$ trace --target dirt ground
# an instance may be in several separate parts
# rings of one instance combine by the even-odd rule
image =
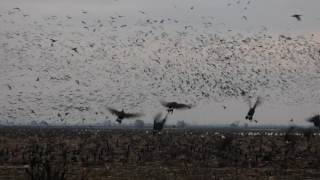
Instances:
[[[78,180],[131,179],[217,179],[221,180],[236,179],[264,179],[268,180],[275,179],[320,179],[320,137],[313,131],[298,129],[294,130],[282,129],[256,130],[226,129],[170,129],[154,135],[149,129],[140,130],[126,129],[78,128],[42,128],[20,127],[0,127],[0,179],[13,180],[27,179],[34,180],[61,180],[65,179]]]

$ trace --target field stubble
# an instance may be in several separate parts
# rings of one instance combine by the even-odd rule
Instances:
[[[25,179],[36,180],[56,180],[73,179],[77,180],[130,179],[320,179],[319,166],[320,156],[319,134],[302,129],[290,130],[285,129],[269,130],[258,129],[254,130],[227,129],[169,129],[160,134],[153,135],[150,130],[86,128],[42,128],[20,127],[7,127],[0,130],[0,179],[15,180]]]

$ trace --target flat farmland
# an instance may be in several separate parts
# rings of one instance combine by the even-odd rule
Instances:
[[[224,128],[168,129],[159,134],[153,134],[150,129],[109,129],[89,127],[0,127],[0,179],[13,180],[27,179],[34,180],[58,180],[69,179],[74,180],[133,179],[320,179],[320,138],[317,130],[303,129],[238,129]]]

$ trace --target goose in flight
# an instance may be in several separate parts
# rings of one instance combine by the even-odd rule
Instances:
[[[303,16],[299,14],[295,14],[290,17],[292,17],[297,19],[297,21],[301,21],[301,16]]]
[[[186,109],[191,109],[192,107],[192,105],[180,103],[174,102],[169,102],[161,101],[161,104],[165,107],[167,108],[168,113],[171,113],[172,114],[174,109],[181,109],[179,110]]]
[[[254,105],[252,107],[250,99],[248,99],[250,109],[249,110],[245,118],[247,120],[252,121],[255,111],[255,110],[262,102],[260,97],[257,97],[257,99]]]
[[[109,112],[114,115],[118,117],[117,118],[116,121],[120,124],[121,124],[123,119],[127,118],[127,119],[140,117],[141,116],[144,114],[140,113],[128,113],[124,112],[123,108],[121,111],[119,111],[117,110],[112,108],[108,108]]]

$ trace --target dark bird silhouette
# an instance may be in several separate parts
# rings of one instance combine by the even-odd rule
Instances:
[[[192,107],[192,105],[185,104],[174,102],[170,102],[160,101],[163,106],[167,108],[168,113],[171,113],[172,114],[174,109],[191,109]]]
[[[117,110],[112,108],[108,108],[109,112],[114,115],[118,117],[117,118],[116,121],[120,124],[121,124],[123,119],[126,118],[136,118],[141,116],[144,114],[138,113],[128,113],[124,112],[123,108],[121,111],[119,111]]]
[[[53,43],[58,41],[54,39],[50,39],[52,43]]]
[[[246,20],[247,20],[247,16],[243,16],[243,19]]]
[[[159,132],[164,128],[165,122],[166,124],[168,113],[161,121],[162,113],[158,113],[154,118],[153,130],[153,134],[157,133],[155,132]]]
[[[293,17],[295,18],[299,21],[301,21],[301,16],[303,15],[295,14],[290,17]]]
[[[262,102],[260,97],[257,97],[257,99],[254,105],[255,106],[251,106],[251,101],[248,99],[249,104],[250,108],[248,113],[247,114],[245,118],[250,121],[252,121],[253,116],[255,112],[255,110],[261,103]]]
[[[242,90],[241,91],[241,96],[245,96],[246,94],[246,92]]]
[[[63,119],[61,114],[59,112],[57,115],[60,119],[60,121],[64,121],[64,119]]]
[[[72,48],[73,51],[77,53],[79,53],[77,49],[78,48]]]
[[[54,43],[58,41],[54,39],[50,39],[51,43],[51,47],[53,47]]]
[[[307,119],[307,122],[313,123],[315,127],[319,128],[320,130],[320,114],[316,115],[314,115],[314,116]]]

